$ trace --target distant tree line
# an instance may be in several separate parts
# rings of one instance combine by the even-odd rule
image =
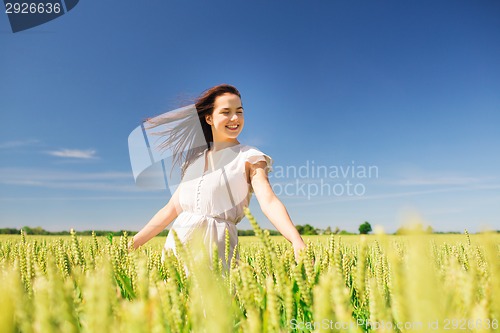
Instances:
[[[340,230],[339,227],[335,227],[333,231],[330,227],[323,229],[313,227],[309,224],[295,226],[300,235],[328,235],[332,234],[337,235],[352,235],[356,234],[344,230]],[[416,226],[399,228],[394,234],[399,235],[403,235],[416,232],[420,233],[435,234],[461,234],[461,232],[453,231],[448,232],[434,231],[430,225],[426,227],[419,225]],[[121,236],[125,232],[130,236],[136,235],[137,231],[125,230],[116,231],[100,230],[85,230],[83,231],[75,231],[75,235],[86,236],[91,236],[93,231],[98,236]],[[21,228],[28,235],[70,235],[70,231],[48,231],[40,227],[25,227]],[[372,231],[371,225],[366,221],[358,227],[360,234],[367,234]],[[0,234],[20,234],[21,229],[14,228],[0,228]],[[255,234],[253,230],[238,230],[238,236],[254,236]],[[169,231],[167,228],[158,234],[158,236],[167,236]],[[268,230],[270,235],[281,235],[277,230]],[[500,233],[500,229],[495,232]]]
[[[26,226],[20,229],[14,228],[0,228],[0,234],[12,234],[10,235],[20,234],[22,229],[27,235],[70,235],[70,231],[48,231],[40,227],[34,227],[34,228]],[[136,235],[138,231],[124,230],[117,231],[101,230],[92,230],[76,231],[75,229],[75,234],[81,236],[91,236],[93,231],[97,236],[121,236],[125,231],[130,236]],[[238,230],[238,236],[254,236],[255,234],[253,230]],[[169,231],[167,228],[158,234],[158,236],[167,236]],[[280,233],[275,230],[269,230],[270,235],[279,235]]]
[[[44,229],[40,227],[24,227],[20,229],[14,228],[0,228],[0,234],[20,234],[21,230],[22,230],[28,235],[70,235],[70,230],[58,231],[49,231]],[[75,229],[75,234],[81,236],[91,236],[93,231],[97,236],[107,236],[111,235],[116,236],[121,236],[125,232],[127,232],[127,235],[135,235],[138,231],[124,230],[117,231],[103,230],[90,230],[76,231]],[[163,230],[158,236],[165,236],[168,234],[168,230]]]
[[[255,236],[255,232],[252,230],[238,230],[238,236]],[[273,230],[267,229],[269,232],[269,234],[273,236],[280,235],[280,234],[277,230]]]
[[[316,228],[308,224],[304,225],[296,225],[296,228],[300,235],[329,235],[333,234],[344,235],[350,235],[355,234],[344,230],[342,230],[338,227],[336,227],[333,231],[329,225],[326,229]]]

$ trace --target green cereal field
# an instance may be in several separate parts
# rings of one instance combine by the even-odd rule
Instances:
[[[36,236],[0,236],[0,328],[5,332],[323,332],[498,332],[500,313],[500,234],[462,235],[432,235],[304,236],[308,248],[296,263],[291,245],[282,237],[272,237],[262,231],[250,216],[257,237],[240,237],[240,262],[226,257],[229,269],[196,246],[182,248],[177,257],[169,251],[163,263],[161,249],[166,237],[158,237],[135,251],[128,251],[129,236],[120,237]]]

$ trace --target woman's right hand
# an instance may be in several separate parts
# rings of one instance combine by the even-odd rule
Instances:
[[[144,244],[154,237],[167,227],[180,213],[182,211],[179,203],[178,196],[179,186],[167,204],[155,214],[147,224],[134,236],[133,241],[134,239],[133,248],[136,249]]]

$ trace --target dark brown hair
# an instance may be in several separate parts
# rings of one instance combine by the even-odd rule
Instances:
[[[186,113],[180,113],[169,115],[168,111],[164,116],[147,119],[148,126],[147,130],[170,122],[178,120],[185,119],[180,125],[167,131],[158,132],[153,134],[165,137],[165,140],[157,147],[160,149],[166,149],[172,147],[173,153],[172,170],[177,163],[181,168],[183,176],[189,164],[197,157],[202,154],[205,149],[210,149],[213,141],[213,136],[211,126],[206,121],[206,116],[213,114],[215,101],[217,97],[227,93],[236,94],[241,100],[241,94],[234,86],[227,84],[220,84],[204,91],[194,100],[199,122],[201,125],[206,145],[205,147],[199,147],[190,149],[186,152],[186,147],[188,147],[192,141],[195,134],[194,127],[192,123],[193,119],[186,119]]]

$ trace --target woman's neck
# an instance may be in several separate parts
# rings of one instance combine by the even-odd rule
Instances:
[[[210,151],[211,150],[214,151],[217,151],[240,144],[237,140],[233,141],[218,141],[212,142]]]

